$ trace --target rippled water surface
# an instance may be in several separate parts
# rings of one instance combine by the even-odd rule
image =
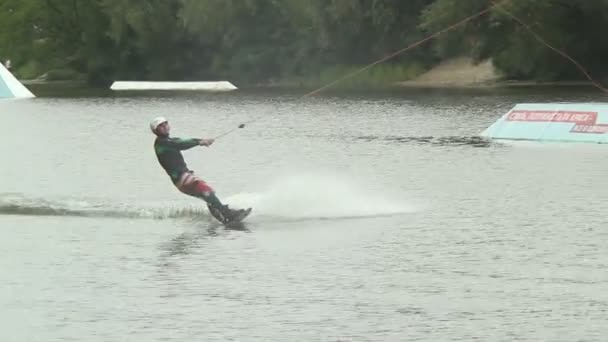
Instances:
[[[419,92],[364,95],[326,95],[302,99],[301,94],[238,92],[227,94],[130,94],[125,96],[41,97],[33,100],[0,102],[2,122],[0,197],[0,337],[2,341],[306,341],[604,341],[608,332],[608,176],[608,146],[575,144],[497,143],[476,136],[518,102],[603,101],[595,93],[517,92],[472,94],[468,92]],[[254,210],[243,229],[228,230],[211,221],[201,202],[176,191],[154,157],[148,121],[157,114],[169,117],[176,137],[214,137],[252,119],[258,120],[221,138],[211,148],[197,148],[184,152],[189,166],[216,189],[221,199],[234,206],[253,206]]]

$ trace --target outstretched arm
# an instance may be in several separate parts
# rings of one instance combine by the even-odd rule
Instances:
[[[214,143],[214,139],[204,139],[192,138],[188,139],[176,138],[166,138],[161,141],[161,146],[168,148],[182,150],[186,150],[199,145],[202,146],[209,146]]]
[[[162,141],[162,145],[163,145],[169,148],[181,150],[186,150],[199,145],[201,141],[201,139],[191,138],[192,139],[172,138],[167,138]]]

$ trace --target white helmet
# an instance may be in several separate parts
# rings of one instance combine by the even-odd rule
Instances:
[[[159,125],[165,122],[169,122],[168,121],[166,118],[162,117],[156,117],[158,118],[154,118],[150,123],[150,129],[155,133]]]

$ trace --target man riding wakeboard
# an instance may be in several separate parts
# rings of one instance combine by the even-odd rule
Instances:
[[[157,117],[150,122],[150,129],[157,136],[154,143],[154,149],[158,160],[160,164],[169,176],[175,187],[182,193],[198,198],[203,199],[206,203],[212,215],[222,223],[228,223],[233,220],[242,218],[248,212],[242,209],[238,210],[232,210],[226,205],[222,204],[211,187],[206,182],[194,175],[193,171],[189,170],[180,151],[189,149],[196,146],[210,146],[215,141],[212,139],[202,139],[194,138],[188,139],[174,138],[169,136],[170,130],[168,120],[162,117]]]

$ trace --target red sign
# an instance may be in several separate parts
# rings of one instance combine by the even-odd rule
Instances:
[[[519,110],[514,110],[507,116],[507,121],[522,121],[545,122],[558,122],[582,124],[587,124],[594,125],[597,119],[597,112],[560,111],[541,111]]]
[[[571,132],[576,133],[584,133],[603,134],[607,132],[608,132],[608,125],[603,124],[600,124],[596,125],[575,125],[571,130]]]
[[[508,121],[533,122],[573,123],[575,124],[571,130],[574,133],[580,133],[603,134],[608,132],[608,124],[596,124],[598,113],[596,112],[568,111],[556,111],[534,110],[513,110],[508,115],[506,119]]]

